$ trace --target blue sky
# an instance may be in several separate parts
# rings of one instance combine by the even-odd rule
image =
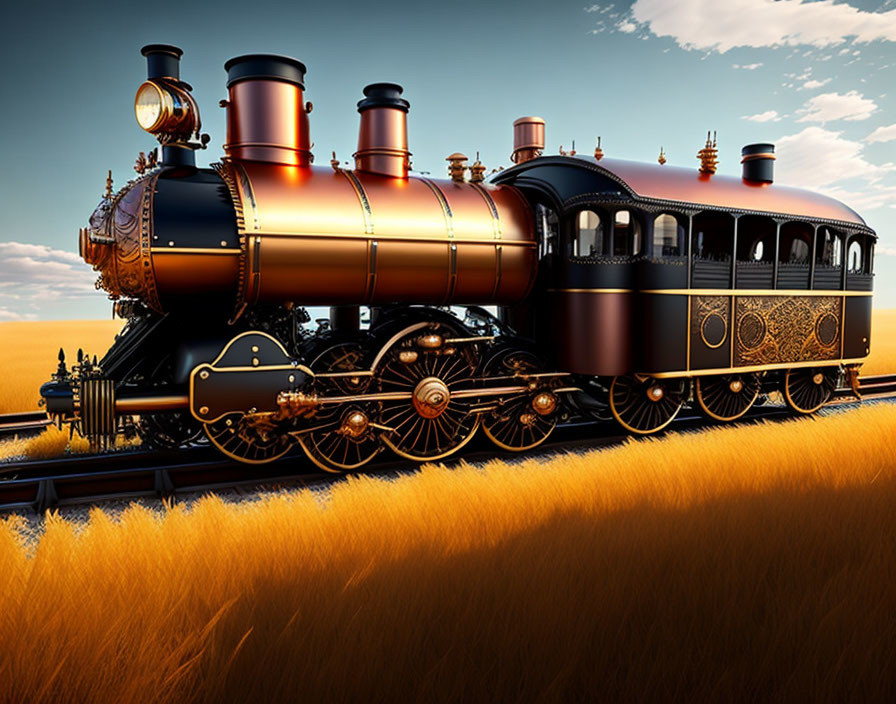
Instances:
[[[314,7],[294,2],[177,3],[161,0],[152,4],[53,3],[7,9],[8,30],[0,49],[4,101],[0,121],[0,188],[5,226],[0,233],[0,320],[108,317],[106,295],[93,289],[94,274],[77,257],[77,235],[102,193],[107,168],[119,184],[132,177],[135,156],[156,144],[133,120],[133,96],[146,72],[140,46],[154,41],[183,47],[182,77],[193,85],[211,145],[198,158],[203,165],[220,157],[225,115],[216,105],[225,94],[223,62],[243,52],[272,52],[295,56],[308,66],[306,98],[315,102],[310,126],[318,163],[327,163],[332,149],[345,161],[355,149],[358,121],[355,105],[365,84],[375,81],[401,82],[411,103],[409,134],[415,169],[443,176],[448,154],[460,150],[472,156],[478,150],[488,168],[509,164],[514,118],[536,114],[547,120],[547,153],[563,148],[590,152],[599,134],[606,155],[653,162],[662,146],[671,165],[697,167],[696,153],[710,128],[718,131],[721,173],[739,174],[741,145],[768,140],[777,144],[776,181],[826,192],[854,207],[880,235],[876,261],[876,306],[896,306],[896,1],[640,0],[633,2],[450,2],[343,2]]]

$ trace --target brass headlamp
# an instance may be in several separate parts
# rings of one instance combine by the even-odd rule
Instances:
[[[198,108],[186,84],[168,79],[156,79],[146,80],[138,89],[135,100],[135,116],[140,127],[157,137],[164,144],[188,139],[197,132],[200,126]]]
[[[192,161],[192,151],[203,146],[207,140],[203,137],[200,144],[190,142],[191,137],[198,137],[201,125],[198,106],[191,93],[191,86],[179,78],[179,65],[182,50],[172,45],[154,44],[143,47],[141,52],[147,59],[147,79],[137,90],[134,107],[136,119],[140,127],[157,138],[170,158],[163,158],[163,164],[170,160],[181,165]]]

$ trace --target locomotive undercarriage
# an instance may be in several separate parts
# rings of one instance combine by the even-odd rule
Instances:
[[[137,431],[149,446],[171,448],[205,438],[225,454],[243,463],[271,462],[300,446],[315,464],[331,472],[357,469],[386,449],[417,462],[447,457],[468,443],[480,429],[500,448],[526,450],[542,443],[571,408],[563,399],[580,390],[566,373],[548,370],[535,351],[482,309],[470,308],[464,321],[442,309],[423,307],[381,309],[370,330],[332,331],[322,324],[314,334],[304,330],[301,308],[288,313],[293,323],[284,320],[284,309],[256,315],[249,328],[220,343],[226,330],[191,331],[177,320],[151,314],[134,317],[103,361],[80,360],[70,374],[62,364],[53,380],[42,389],[49,413],[76,426],[98,448],[108,447],[117,433]]]
[[[147,446],[170,449],[205,440],[233,459],[248,463],[268,463],[300,447],[317,466],[336,473],[357,470],[385,450],[414,461],[439,460],[462,449],[480,429],[498,448],[514,451],[528,450],[547,440],[559,421],[614,420],[629,432],[646,435],[667,427],[687,403],[713,421],[733,421],[777,391],[794,413],[812,413],[829,400],[840,379],[840,366],[667,378],[636,374],[614,377],[580,377],[550,369],[531,343],[519,337],[483,309],[470,307],[464,321],[444,309],[425,307],[380,308],[369,330],[331,330],[323,321],[313,334],[301,325],[309,320],[302,308],[277,308],[257,311],[240,332],[226,326],[194,330],[195,322],[138,311],[101,362],[82,355],[70,374],[62,360],[53,381],[41,388],[49,414],[70,423],[98,449],[109,447],[119,433],[139,434]]]

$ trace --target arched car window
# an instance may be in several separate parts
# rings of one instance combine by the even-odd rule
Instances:
[[[733,244],[734,220],[730,214],[705,211],[693,217],[693,254],[695,258],[707,261],[714,261],[719,262],[730,261],[732,254]]]
[[[831,228],[827,227],[822,227],[819,231],[818,239],[816,245],[816,260],[817,264],[827,267],[838,268],[841,266],[842,246],[842,235]]]
[[[551,254],[555,251],[559,232],[559,220],[556,212],[552,209],[539,203],[536,207],[536,232],[538,237],[540,258],[541,257]]]
[[[763,259],[764,249],[764,244],[761,239],[755,241],[752,246],[750,254],[750,258],[754,261],[760,261]]]
[[[807,243],[803,239],[792,239],[790,250],[787,261],[792,262],[800,262],[807,261],[809,252],[809,248]]]
[[[848,267],[848,273],[855,274],[863,273],[863,255],[861,242],[857,239],[854,239],[849,246],[847,259]]]
[[[674,256],[681,256],[681,245],[683,238],[684,229],[679,223],[675,216],[667,213],[659,214],[654,220],[653,231],[653,239],[651,255],[656,258]]]
[[[618,210],[614,216],[613,241],[613,255],[619,256],[632,255],[640,252],[641,244],[641,227],[637,218],[628,210]]]
[[[591,210],[584,210],[578,213],[576,220],[576,230],[573,242],[573,256],[587,257],[605,254],[605,229],[600,215]]]

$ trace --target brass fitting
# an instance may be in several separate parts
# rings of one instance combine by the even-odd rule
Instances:
[[[456,152],[447,157],[446,159],[449,163],[448,171],[453,182],[464,182],[465,178],[464,174],[467,168],[466,164],[468,157],[462,153]]]
[[[320,398],[315,394],[305,394],[304,392],[290,391],[283,391],[278,394],[277,401],[280,417],[284,419],[289,418],[298,418],[310,415],[317,409],[320,404]]]

